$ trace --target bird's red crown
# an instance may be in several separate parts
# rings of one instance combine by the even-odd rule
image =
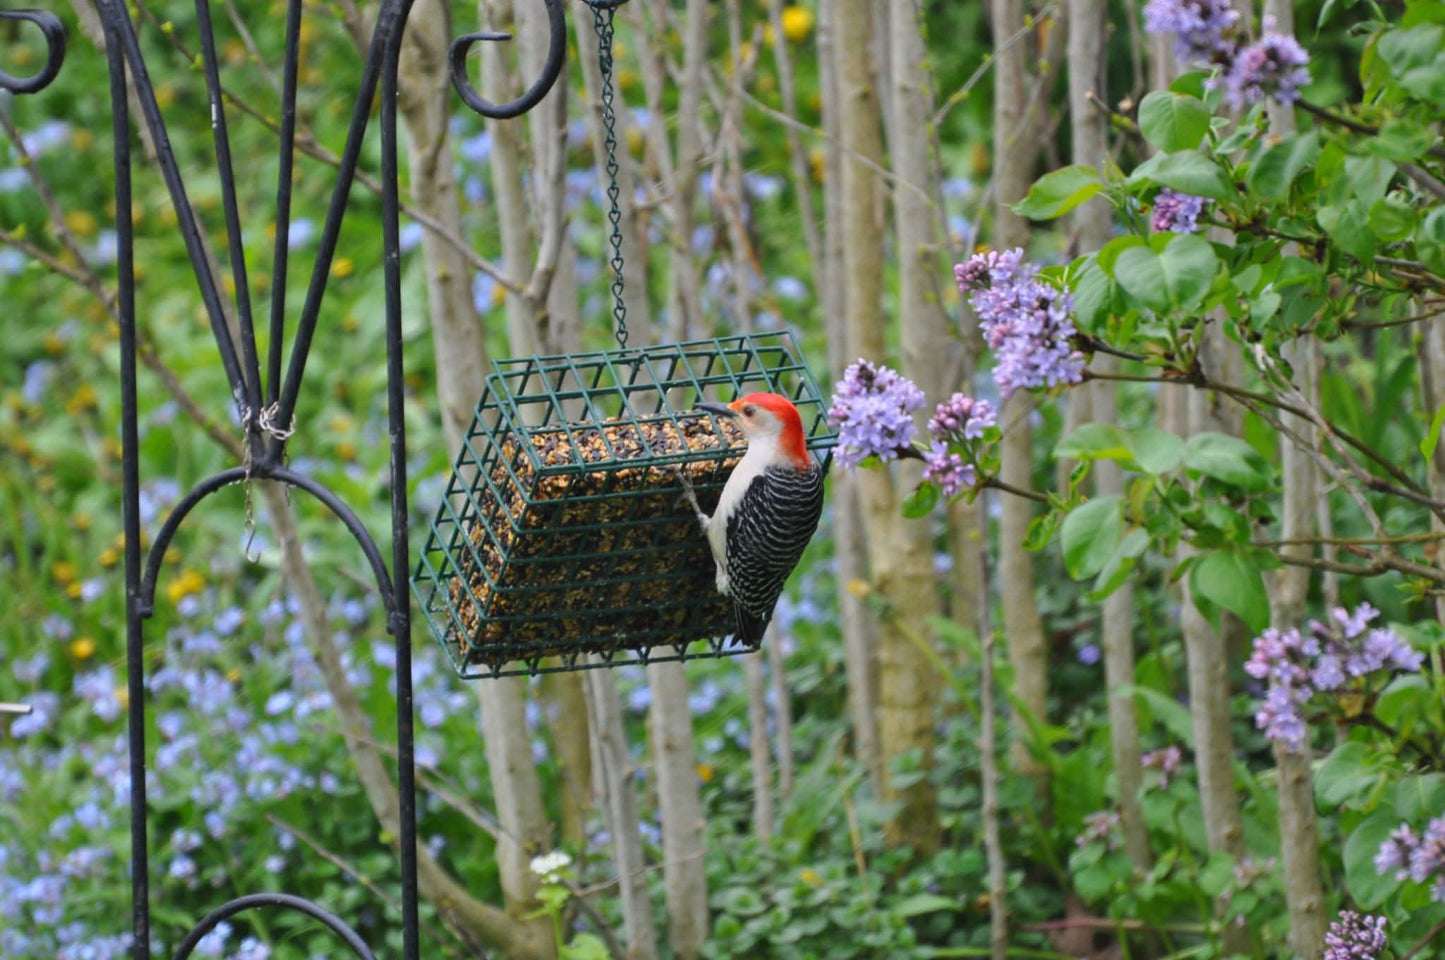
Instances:
[[[740,413],[744,406],[751,404],[769,411],[782,423],[782,429],[778,439],[779,450],[800,470],[810,469],[812,462],[808,453],[800,415],[794,404],[784,396],[773,393],[753,393],[739,398],[728,405]]]

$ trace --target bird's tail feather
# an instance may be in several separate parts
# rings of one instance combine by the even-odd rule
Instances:
[[[735,601],[734,605],[736,628],[734,639],[746,649],[757,649],[760,645],[767,627],[771,619],[771,613],[760,617],[748,611]]]

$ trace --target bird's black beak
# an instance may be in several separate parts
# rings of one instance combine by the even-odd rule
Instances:
[[[696,405],[697,408],[710,412],[718,416],[733,417],[737,417],[738,413],[726,404],[703,402]]]

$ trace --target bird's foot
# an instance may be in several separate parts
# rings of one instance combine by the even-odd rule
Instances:
[[[706,533],[708,529],[710,518],[702,509],[693,489],[690,479],[683,468],[679,467],[675,470],[677,477],[683,489],[684,495],[694,511],[702,532]]]

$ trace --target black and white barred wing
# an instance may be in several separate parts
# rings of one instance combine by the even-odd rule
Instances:
[[[758,645],[786,581],[816,530],[823,504],[823,471],[815,466],[807,472],[771,466],[758,475],[745,491],[738,509],[729,517],[727,529],[727,573],[737,617],[737,640],[750,648]]]

